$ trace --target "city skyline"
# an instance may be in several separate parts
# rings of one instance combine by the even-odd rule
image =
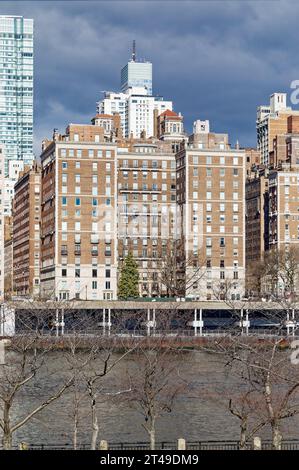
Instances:
[[[153,79],[155,92],[174,102],[174,110],[184,115],[186,129],[190,132],[194,119],[210,119],[216,132],[229,131],[232,145],[238,140],[242,146],[256,146],[255,125],[256,109],[273,91],[290,92],[290,82],[298,77],[291,46],[296,43],[297,31],[285,21],[296,17],[297,4],[285,1],[283,11],[279,7],[280,2],[264,2],[264,10],[255,2],[217,2],[217,10],[206,2],[188,2],[188,8],[181,2],[114,2],[109,5],[105,2],[24,2],[2,2],[2,14],[18,14],[35,19],[35,154],[39,153],[42,139],[50,135],[54,127],[63,129],[65,121],[86,122],[95,108],[95,101],[100,99],[102,90],[120,90],[120,70],[131,56],[131,41],[136,38],[138,57],[152,61],[154,75]],[[269,34],[276,23],[283,32],[278,43],[274,33]],[[155,25],[145,19],[155,14]],[[267,16],[271,4],[271,26]],[[151,31],[151,41],[146,41]],[[178,21],[180,33],[177,37]],[[43,15],[46,7],[48,15]],[[87,84],[83,90],[82,83]]]

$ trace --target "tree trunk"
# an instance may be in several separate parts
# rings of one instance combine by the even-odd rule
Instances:
[[[241,427],[240,425],[241,431],[240,438],[240,442],[239,446],[240,450],[246,450],[247,432],[247,419],[243,419],[245,420],[242,420]]]
[[[12,434],[8,431],[3,431],[2,443],[4,451],[5,450],[11,450],[12,448]]]
[[[272,428],[272,444],[274,449],[277,450],[281,450],[282,439],[282,435],[279,428],[278,424],[275,423]]]
[[[73,437],[73,449],[76,450],[77,450],[77,445],[78,427],[78,415],[76,410],[74,420]]]
[[[150,422],[149,434],[150,438],[150,448],[151,450],[155,450],[156,442],[156,438],[155,421],[155,417],[151,417]]]
[[[97,417],[96,413],[95,398],[92,403],[92,433],[91,450],[96,450],[97,445],[97,441],[99,429]]]
[[[3,449],[6,450],[11,450],[12,446],[12,435],[10,423],[10,403],[6,402],[4,402],[3,411],[3,434],[2,441]]]
[[[156,429],[152,428],[149,433],[150,435],[150,450],[155,450],[155,445],[156,441],[155,436],[155,430]]]

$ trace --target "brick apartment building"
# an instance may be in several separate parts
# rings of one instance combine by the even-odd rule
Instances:
[[[55,297],[61,299],[116,299],[117,256],[116,203],[117,177],[116,144],[106,141],[103,127],[92,125],[71,125],[67,129],[65,135],[54,134],[53,141],[46,141],[41,155],[42,175],[41,224],[41,292],[43,297]]]
[[[228,141],[228,135],[211,133],[208,121],[196,121],[194,125],[194,133],[189,139],[189,144],[182,148],[176,155],[177,178],[177,199],[180,223],[180,236],[184,241],[184,257],[188,261],[184,275],[192,279],[193,273],[199,273],[194,278],[186,295],[202,300],[229,297],[233,299],[241,298],[244,292],[245,274],[245,158],[245,150],[232,149]]]
[[[40,293],[40,218],[41,196],[41,170],[39,165],[36,162],[31,168],[26,166],[15,186],[15,193],[13,203],[13,290],[16,295],[38,297]]]

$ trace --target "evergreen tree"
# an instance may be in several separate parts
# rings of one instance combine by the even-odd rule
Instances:
[[[134,260],[132,253],[129,253],[125,259],[122,266],[118,286],[118,298],[121,299],[135,298],[139,297],[139,293],[138,282],[139,279],[138,266],[137,262]]]

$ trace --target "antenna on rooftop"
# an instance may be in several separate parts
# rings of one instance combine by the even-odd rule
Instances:
[[[132,53],[132,59],[135,63],[136,59],[136,42],[137,41],[133,40]]]

